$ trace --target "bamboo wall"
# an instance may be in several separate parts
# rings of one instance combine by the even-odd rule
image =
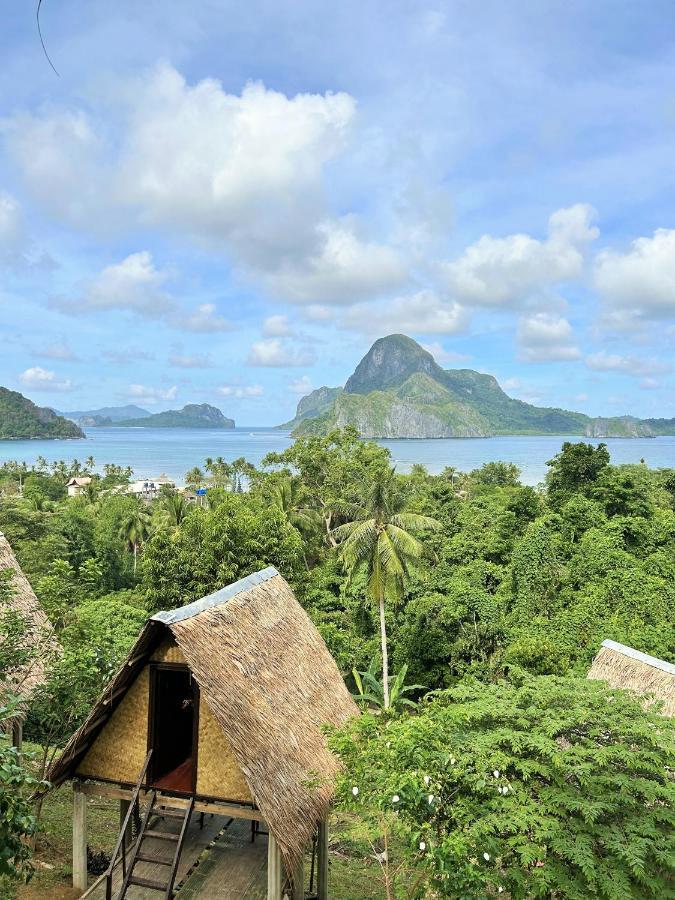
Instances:
[[[150,671],[147,665],[141,672],[78,767],[77,774],[82,777],[99,778],[126,783],[136,783],[147,753]],[[249,803],[251,796],[246,780],[233,755],[228,742],[201,693],[199,710],[197,795]],[[150,659],[156,662],[185,663],[185,657],[171,638],[159,646]]]

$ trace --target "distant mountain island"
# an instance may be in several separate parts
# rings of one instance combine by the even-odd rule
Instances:
[[[58,414],[76,423],[81,427],[94,427],[114,424],[118,422],[151,416],[149,411],[135,405],[131,404],[122,406],[109,406],[96,409],[58,412]]]
[[[51,409],[38,406],[20,393],[0,387],[0,440],[49,439],[80,439],[86,436],[76,424],[57,414]]]
[[[231,429],[235,427],[235,423],[233,419],[225,417],[220,409],[205,403],[203,404],[189,404],[178,410],[170,410],[142,417],[132,418],[114,423],[117,427],[183,428],[224,429]]]
[[[593,418],[581,413],[555,408],[538,407],[510,397],[503,391],[494,377],[468,369],[445,370],[436,363],[433,356],[412,339],[404,335],[394,334],[375,341],[343,388],[321,387],[300,400],[295,418],[281,427],[290,429],[294,437],[312,434],[324,434],[334,427],[355,426],[364,438],[417,438],[482,437],[520,434],[527,435],[566,434],[593,437],[650,437],[659,434],[675,434],[675,419],[639,419],[629,416]]]

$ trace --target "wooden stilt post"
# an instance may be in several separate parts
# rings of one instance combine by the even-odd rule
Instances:
[[[22,721],[18,719],[14,721],[12,728],[12,744],[18,751],[22,751],[23,733],[23,725]]]
[[[328,876],[329,872],[328,859],[328,841],[329,835],[327,818],[319,822],[318,829],[317,854],[317,900],[328,900]]]
[[[281,855],[277,842],[270,830],[268,841],[268,883],[267,900],[282,900],[282,875],[283,869]]]
[[[81,789],[79,781],[73,781],[73,887],[84,892],[87,887],[87,796]]]

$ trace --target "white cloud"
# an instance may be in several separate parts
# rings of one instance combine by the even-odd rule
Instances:
[[[60,380],[53,371],[47,370],[41,367],[37,366],[26,369],[19,377],[19,379],[22,385],[32,391],[66,392],[73,389],[73,384],[71,380],[67,378]]]
[[[118,84],[114,105],[107,96],[101,108],[117,117],[112,125],[80,110],[16,116],[4,124],[7,145],[34,194],[69,221],[88,228],[109,225],[108,209],[113,211],[121,225],[133,214],[138,222],[188,234],[233,253],[239,264],[269,270],[284,256],[304,254],[317,244],[316,226],[325,216],[324,169],[346,146],[357,104],[347,93],[301,94],[292,97],[250,82],[239,95],[228,93],[216,79],[205,79],[191,86],[174,67],[164,63],[135,81]]]
[[[232,330],[233,326],[229,320],[218,314],[216,305],[212,303],[200,304],[192,313],[173,316],[169,322],[177,329],[200,333],[222,332]]]
[[[148,318],[163,318],[175,308],[175,301],[161,289],[168,277],[167,273],[156,269],[150,252],[142,251],[128,256],[120,262],[108,266],[86,283],[80,296],[76,299],[52,298],[49,304],[65,313],[75,315],[88,312],[103,311],[129,311]]]
[[[436,362],[441,365],[465,361],[470,358],[467,354],[458,353],[454,351],[448,351],[437,341],[432,343],[423,343],[422,347],[433,356]]]
[[[174,367],[188,369],[211,368],[214,364],[212,358],[207,354],[185,354],[179,351],[170,354],[168,361],[170,365]]]
[[[511,396],[529,403],[540,403],[547,393],[539,388],[521,380],[520,378],[512,377],[500,382],[502,389]]]
[[[644,359],[631,355],[610,354],[605,351],[600,351],[586,357],[585,362],[587,367],[595,371],[612,372],[617,372],[636,377],[644,377],[667,373],[673,369],[671,364],[655,359]]]
[[[57,340],[33,352],[35,355],[42,358],[63,361],[79,361],[81,360],[66,340]]]
[[[675,229],[657,229],[651,238],[643,237],[636,239],[625,254],[607,249],[598,254],[595,265],[594,278],[595,286],[609,307],[609,316],[629,318],[661,319],[675,315]]]
[[[270,338],[252,343],[247,361],[249,365],[263,367],[293,367],[311,365],[315,360],[314,354],[307,350],[296,349],[286,342],[279,338]]]
[[[26,241],[21,212],[18,202],[12,196],[7,193],[0,191],[0,264],[13,265],[22,260]]]
[[[314,387],[310,378],[307,374],[302,376],[290,382],[288,386],[290,393],[301,396],[303,396],[313,391]]]
[[[545,313],[536,313],[531,316],[521,319],[518,326],[518,341],[521,359],[528,362],[567,361],[579,359],[581,353],[575,342],[575,336],[571,325],[566,319],[555,314]]]
[[[141,360],[146,361],[150,361],[155,359],[155,354],[152,352],[140,347],[131,345],[123,347],[102,350],[103,357],[114,364],[125,365],[136,363]]]
[[[385,323],[387,332],[396,332],[423,334],[454,334],[464,331],[468,324],[468,316],[466,311],[459,303],[440,298],[433,290],[423,290],[409,296],[404,296],[381,303],[359,304],[346,311],[342,320],[343,327],[369,334],[381,334]]]
[[[285,260],[267,279],[267,284],[273,292],[295,302],[313,304],[351,304],[359,300],[378,296],[402,286],[408,279],[406,267],[396,252],[388,246],[361,240],[356,234],[353,222],[345,219],[339,221],[329,220],[322,222],[316,230],[319,241],[318,249],[302,258]]]
[[[267,337],[279,337],[288,336],[291,332],[287,315],[273,315],[266,318],[263,324],[263,335]]]
[[[548,236],[545,240],[538,240],[526,234],[514,234],[500,239],[487,234],[466,249],[459,259],[441,264],[441,275],[447,290],[459,300],[470,305],[494,307],[510,307],[519,305],[554,285],[579,278],[583,271],[585,246],[597,237],[599,231],[590,225],[595,211],[587,204],[577,204],[553,213],[549,219]]]
[[[175,399],[179,390],[175,385],[169,388],[158,388],[141,384],[131,384],[128,389],[127,396],[132,399],[141,400],[148,404],[155,404],[164,401],[171,401]]]
[[[264,390],[262,386],[258,384],[247,385],[231,384],[225,384],[218,388],[218,391],[222,396],[235,399],[255,399],[263,396]]]

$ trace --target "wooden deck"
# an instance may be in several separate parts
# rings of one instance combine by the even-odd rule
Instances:
[[[183,900],[193,900],[198,897],[207,900],[265,900],[267,893],[266,869],[267,861],[267,837],[258,835],[254,844],[250,843],[251,821],[204,815],[204,829],[200,829],[200,815],[195,813],[189,827],[178,870],[176,885],[177,896]],[[140,861],[135,868],[135,875],[166,881],[168,867]],[[144,851],[158,858],[167,858],[167,841],[148,839],[143,843]],[[159,892],[131,885],[127,894],[128,900],[156,900],[161,896]],[[105,900],[105,881],[92,885],[81,900]],[[118,865],[113,880],[113,898],[117,898],[122,882],[122,869]],[[180,824],[167,818],[162,825],[162,830],[177,830]]]

